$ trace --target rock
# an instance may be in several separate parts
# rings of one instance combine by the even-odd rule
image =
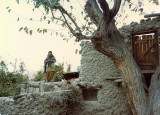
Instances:
[[[140,20],[140,24],[142,24],[146,21],[143,19],[142,19]]]
[[[145,20],[147,21],[151,21],[151,18],[150,17]]]

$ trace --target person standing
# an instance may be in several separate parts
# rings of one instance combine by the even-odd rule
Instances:
[[[53,54],[52,55],[52,51],[49,51],[47,56],[45,60],[44,61],[44,73],[46,73],[46,69],[48,66],[52,66],[53,68],[55,61],[56,63],[56,60]]]

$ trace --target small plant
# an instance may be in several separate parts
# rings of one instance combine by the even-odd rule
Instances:
[[[59,64],[55,66],[55,71],[54,78],[55,76],[55,81],[61,81],[63,78],[63,72],[64,74],[63,67],[65,65],[61,64]]]
[[[7,66],[8,66],[2,59],[0,62],[0,97],[5,96],[11,96],[18,95],[20,93],[20,89],[18,87],[17,89],[17,84],[19,84],[25,81],[28,81],[28,77],[23,74],[25,70],[24,67],[25,67],[24,63],[22,64],[21,62],[20,66],[20,70],[18,70],[14,68],[14,71],[12,72],[9,71]],[[16,66],[17,65],[13,66],[16,67]]]
[[[38,71],[33,80],[36,81],[41,81],[45,80],[45,75],[41,69],[40,71]]]
[[[55,65],[54,70],[55,70],[55,74],[54,75],[55,81],[61,81],[63,78],[63,72],[64,74],[63,67],[64,65],[59,63],[58,65]],[[41,81],[45,80],[45,73],[44,75],[43,70],[39,70],[41,71],[38,71],[33,80],[36,81]]]

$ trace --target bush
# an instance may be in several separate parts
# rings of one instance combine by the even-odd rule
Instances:
[[[63,68],[63,64],[57,64],[59,65],[55,65],[54,70],[55,68],[55,74],[54,75],[55,81],[61,81],[63,78],[63,72],[64,74]],[[44,75],[43,70],[39,70],[41,71],[38,71],[33,80],[36,81],[40,81],[45,80],[45,73]]]
[[[5,96],[11,96],[18,95],[20,93],[20,89],[18,87],[17,89],[17,84],[19,84],[23,82],[28,80],[28,77],[25,77],[23,74],[24,70],[23,71],[19,70],[17,70],[13,72],[9,72],[7,66],[4,61],[0,61],[0,97]],[[21,70],[22,68],[24,69],[24,65],[21,65]]]
[[[36,82],[37,81],[41,81],[45,80],[45,75],[41,69],[40,71],[38,71],[33,80]]]
[[[63,78],[63,72],[64,74],[63,68],[63,64],[58,64],[60,65],[56,65],[55,68],[55,74],[54,75],[55,81],[61,81]]]

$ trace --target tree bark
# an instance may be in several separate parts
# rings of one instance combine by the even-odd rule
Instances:
[[[103,16],[100,17],[103,17],[99,19],[99,21],[92,17],[98,28],[96,32],[95,31],[94,36],[91,40],[93,45],[96,50],[111,58],[112,59],[119,70],[120,74],[121,72],[122,85],[128,101],[130,107],[133,114],[134,115],[149,115],[153,114],[156,115],[160,114],[160,108],[159,110],[160,102],[160,80],[159,82],[160,67],[158,67],[155,73],[152,77],[151,84],[149,90],[149,95],[147,95],[144,89],[144,84],[142,81],[143,76],[132,55],[128,50],[123,40],[123,38],[119,32],[115,25],[115,22],[113,18],[116,15],[118,8],[120,5],[115,3],[115,4],[112,10],[110,12],[107,5],[105,7],[106,1],[104,0],[98,0],[99,4],[100,5],[103,12]],[[90,6],[91,9],[93,7],[93,11],[92,9],[87,13],[93,13],[95,8],[94,7],[94,6]],[[86,8],[88,4],[92,5],[90,0],[88,0]],[[94,16],[91,14],[89,14],[89,16]],[[117,0],[113,1],[117,2]]]
[[[159,115],[160,113],[160,66],[159,66],[154,74],[152,75],[151,84],[149,90],[149,94],[148,105],[147,109],[148,107],[148,113],[150,113],[152,115]]]
[[[103,31],[100,30],[101,36],[102,34],[101,38],[96,38],[92,39],[92,43],[93,43],[95,49],[108,56],[112,59],[119,70],[121,74],[122,81],[122,85],[127,97],[129,105],[133,114],[145,114],[146,110],[145,106],[147,105],[147,97],[144,88],[143,89],[142,75],[140,70],[133,58],[133,57],[126,47],[122,37],[114,24],[114,20],[112,20],[112,21],[109,25],[108,29],[104,31],[103,29],[104,29],[103,26],[101,27]],[[105,32],[105,34],[103,34],[103,32]],[[106,32],[107,33],[109,34],[106,35]]]
[[[152,76],[151,83],[148,94],[145,92],[144,88],[144,84],[142,81],[143,76],[132,55],[128,50],[123,40],[123,38],[119,32],[115,25],[115,20],[113,19],[117,13],[120,7],[121,1],[123,0],[114,0],[114,4],[112,9],[110,11],[108,4],[105,0],[88,0],[85,6],[85,9],[93,22],[97,27],[97,29],[93,34],[92,36],[87,36],[80,34],[80,40],[83,39],[91,39],[93,45],[96,50],[111,58],[119,70],[120,74],[121,72],[122,85],[128,101],[130,107],[133,114],[134,115],[143,115],[160,114],[160,109],[159,111],[160,105],[160,80],[159,82],[160,67],[158,67],[154,75]],[[72,28],[68,25],[68,27],[75,37],[78,37],[77,33],[74,33]],[[66,18],[63,14],[65,12],[62,12],[63,17]]]

